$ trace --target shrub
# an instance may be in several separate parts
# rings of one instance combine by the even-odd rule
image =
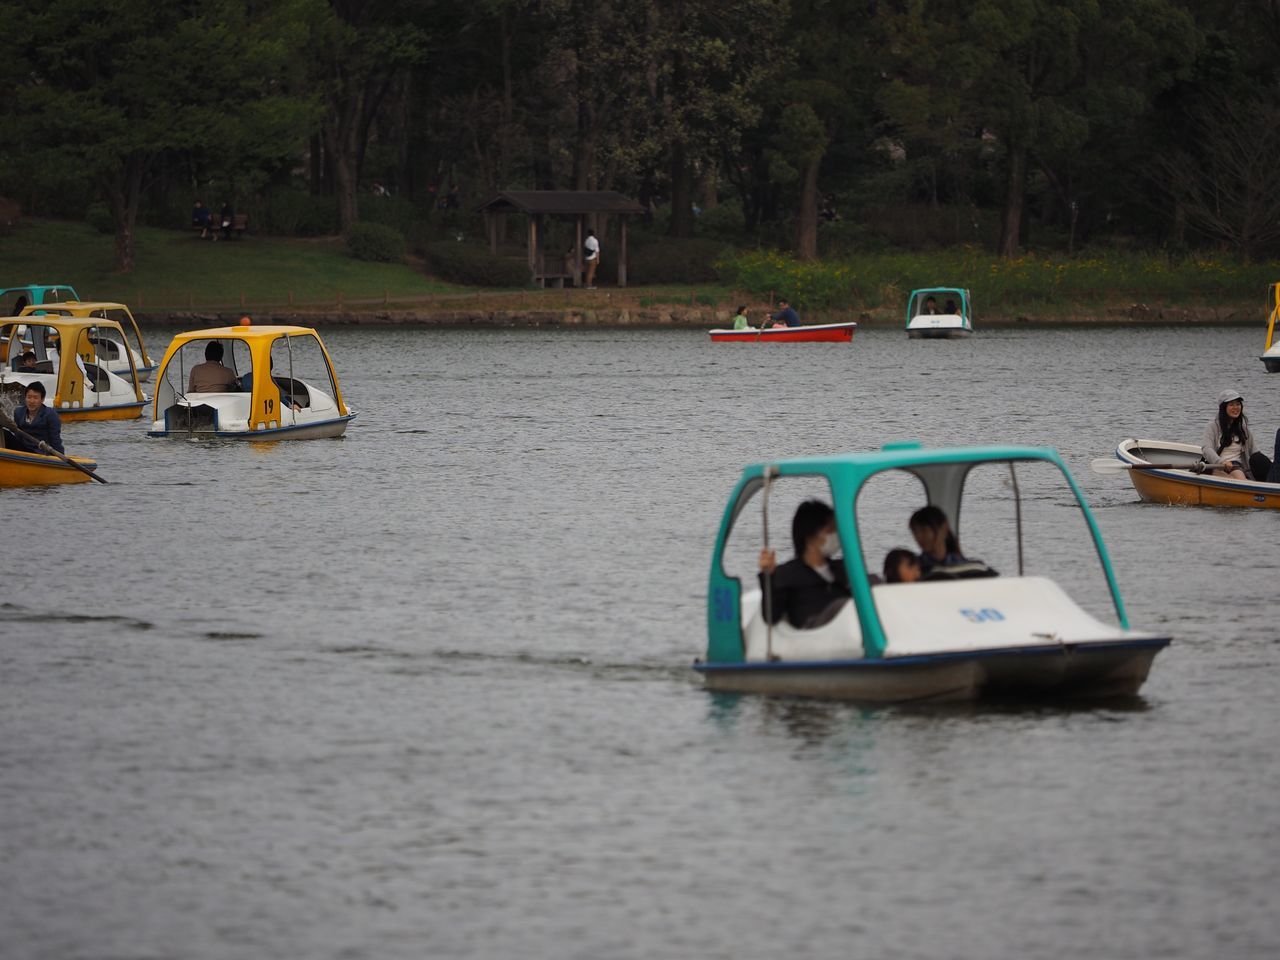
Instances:
[[[351,227],[345,238],[348,250],[355,259],[378,262],[399,262],[404,258],[405,242],[403,235],[393,228],[382,224],[359,222]]]
[[[437,277],[457,284],[494,287],[522,287],[531,284],[529,266],[524,258],[494,256],[487,247],[450,239],[429,242],[425,248],[429,267]]]
[[[628,282],[641,284],[714,282],[720,277],[715,263],[731,251],[723,241],[701,238],[695,239],[658,238],[629,251]],[[609,270],[603,264],[602,269]]]
[[[719,203],[714,207],[702,211],[696,218],[696,232],[698,236],[719,239],[732,242],[740,239],[745,234],[745,221],[740,201],[736,199],[730,199]]]
[[[337,209],[335,198],[312,196],[307,191],[295,189],[275,189],[267,197],[262,215],[265,233],[281,236],[327,236],[336,233],[338,229]]]
[[[362,222],[386,225],[395,229],[406,236],[421,214],[414,203],[397,196],[378,196],[361,194],[359,198],[359,215]]]
[[[105,234],[113,234],[115,230],[115,222],[107,205],[102,202],[94,202],[89,205],[86,211],[85,219],[88,224],[100,233]]]

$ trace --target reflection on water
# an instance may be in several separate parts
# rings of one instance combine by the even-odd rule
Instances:
[[[1275,515],[1141,506],[1125,479],[1089,475],[1087,465],[1126,436],[1197,437],[1227,368],[1248,397],[1257,430],[1280,423],[1251,330],[1016,330],[949,343],[866,330],[851,344],[768,350],[712,347],[702,334],[673,331],[444,331],[343,328],[324,333],[356,418],[343,441],[248,444],[150,440],[140,422],[67,425],[67,449],[94,454],[111,485],[5,492],[6,592],[0,604],[0,957],[753,957],[873,954],[899,958],[1272,956],[1280,944],[1280,923],[1269,901],[1277,881],[1280,774],[1272,761],[1280,655],[1273,628]],[[927,443],[1016,442],[1058,447],[1096,508],[1133,624],[1174,634],[1140,699],[1122,704],[879,707],[705,693],[689,665],[704,650],[706,565],[726,496],[747,461],[864,448],[911,436]]]

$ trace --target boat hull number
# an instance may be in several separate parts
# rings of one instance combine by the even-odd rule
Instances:
[[[722,622],[735,620],[735,599],[732,591],[724,587],[718,587],[713,590],[712,597],[712,607],[715,620]]]

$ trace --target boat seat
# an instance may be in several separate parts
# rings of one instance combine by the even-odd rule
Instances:
[[[772,653],[776,659],[784,661],[813,661],[859,659],[863,657],[861,629],[852,601],[848,600],[840,606],[834,617],[819,627],[811,629],[801,629],[791,626],[785,619],[774,625],[772,632]],[[757,589],[747,591],[742,598],[742,618],[746,660],[753,662],[765,662],[768,648],[768,633],[761,610],[762,592]]]

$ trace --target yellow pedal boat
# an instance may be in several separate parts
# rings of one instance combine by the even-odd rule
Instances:
[[[90,476],[55,456],[16,450],[0,448],[0,488],[10,488],[73,483],[85,483],[90,481]],[[89,470],[96,470],[97,462],[87,458],[71,457],[76,463]]]
[[[1115,456],[1127,469],[1131,482],[1142,500],[1150,502],[1183,505],[1280,509],[1280,484],[1223,478],[1220,474],[1200,473],[1194,469],[1202,460],[1201,448],[1195,445],[1165,441],[1129,438],[1118,444]]]
[[[55,409],[63,421],[136,419],[150,400],[143,392],[131,356],[126,356],[129,367],[120,373],[109,370],[104,352],[110,342],[124,342],[125,334],[118,321],[96,317],[80,318],[49,314],[28,314],[20,317],[0,319],[0,395],[10,395],[16,403],[27,386],[38,380],[46,389],[46,405]],[[29,352],[35,356],[35,367],[23,368],[22,357]]]

